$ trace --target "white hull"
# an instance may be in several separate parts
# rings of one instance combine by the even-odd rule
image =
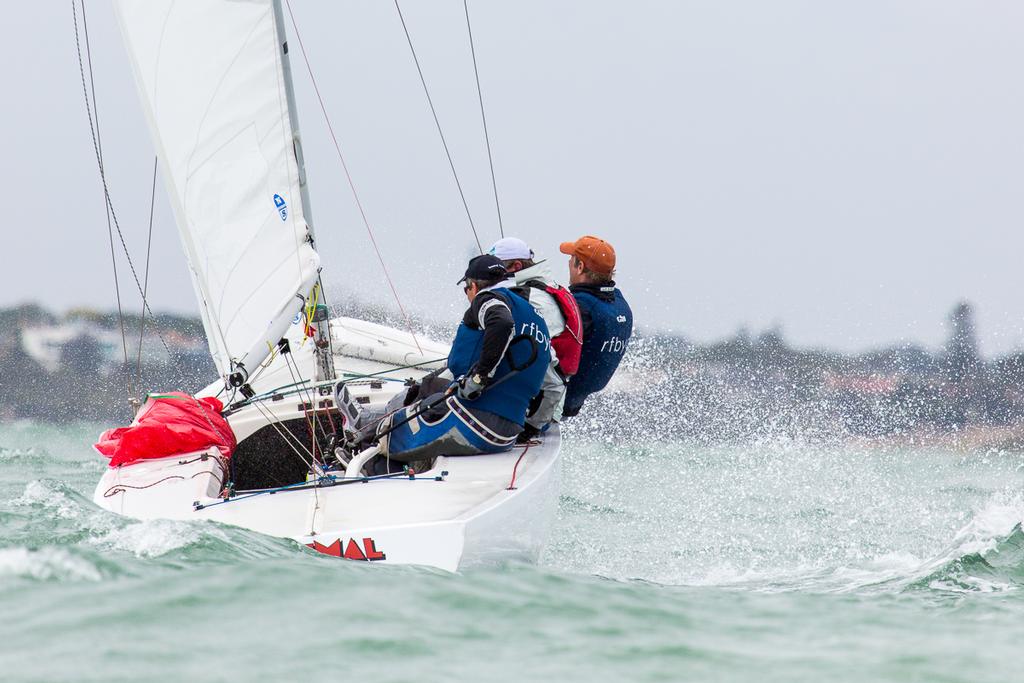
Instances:
[[[432,566],[451,571],[474,564],[513,559],[534,561],[545,541],[557,498],[560,436],[555,428],[534,445],[499,454],[438,458],[432,470],[407,477],[351,481],[340,479],[334,485],[249,494],[242,492],[227,501],[219,497],[225,474],[216,450],[199,453],[145,461],[107,470],[98,484],[94,498],[98,505],[115,513],[141,519],[213,520],[274,536],[290,538],[325,553],[351,559]],[[391,380],[424,374],[422,370],[394,370],[396,361],[418,362],[416,349],[401,340],[402,333],[366,323],[341,319],[334,323],[336,347],[365,357],[336,356],[338,372],[360,374],[390,369]],[[295,395],[274,401],[265,401],[263,414],[253,406],[228,417],[240,442],[268,423],[266,412],[276,421],[305,416],[306,395]],[[374,406],[386,401],[403,385],[396,381],[368,381],[360,388]],[[273,365],[254,387],[257,392],[283,385]],[[301,369],[312,368],[309,348],[292,353]],[[445,356],[446,348],[420,342],[428,359]],[[365,350],[354,351],[356,339]],[[307,396],[319,403],[329,399]]]

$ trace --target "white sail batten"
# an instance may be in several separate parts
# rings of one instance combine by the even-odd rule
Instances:
[[[222,377],[243,368],[250,372],[266,358],[293,320],[318,275],[319,261],[306,220],[281,47],[273,0],[115,0],[118,19],[153,136],[199,302],[211,353]]]

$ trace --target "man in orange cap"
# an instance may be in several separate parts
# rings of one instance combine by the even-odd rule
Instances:
[[[613,246],[601,238],[587,235],[573,242],[563,242],[559,251],[570,256],[569,267],[570,288],[579,306],[582,319],[583,345],[577,374],[569,381],[562,415],[567,418],[576,415],[589,395],[603,389],[615,372],[623,356],[632,333],[633,321],[632,311],[614,281],[616,257]]]

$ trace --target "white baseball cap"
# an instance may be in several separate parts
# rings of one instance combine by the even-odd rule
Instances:
[[[518,238],[511,237],[507,237],[499,240],[492,245],[487,253],[491,254],[504,261],[524,259],[525,260],[534,258],[534,253],[524,241]]]

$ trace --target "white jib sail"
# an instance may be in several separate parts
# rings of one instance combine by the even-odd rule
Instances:
[[[279,38],[273,0],[116,0],[115,6],[190,267],[212,355],[222,377],[242,368],[250,372],[267,357],[301,307],[318,274],[319,258],[312,245],[304,214]]]

